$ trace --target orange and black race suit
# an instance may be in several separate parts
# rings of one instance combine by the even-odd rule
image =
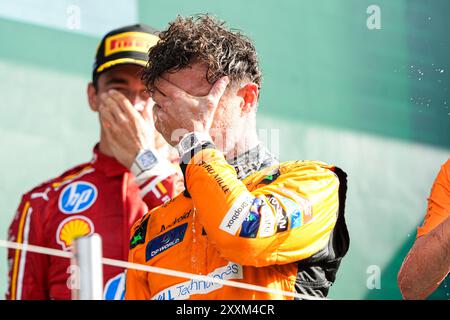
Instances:
[[[134,225],[130,245],[130,262],[208,276],[220,279],[247,283],[273,289],[322,297],[327,295],[329,288],[334,281],[341,259],[348,249],[349,239],[343,215],[346,189],[346,174],[341,170],[321,162],[307,161],[291,161],[267,167],[248,176],[241,181],[237,177],[235,169],[227,163],[222,153],[211,144],[206,144],[189,159],[181,159],[186,189],[184,193],[148,213]],[[261,292],[221,285],[211,282],[164,275],[129,268],[126,281],[126,299],[289,299],[282,294]]]

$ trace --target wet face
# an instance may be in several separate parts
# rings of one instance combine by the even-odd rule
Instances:
[[[215,142],[224,145],[224,139],[229,144],[233,144],[234,136],[240,132],[240,125],[242,113],[241,108],[244,101],[238,94],[238,89],[230,85],[220,100],[219,105],[215,114],[210,134]],[[189,67],[173,72],[165,72],[162,77],[188,93],[188,94],[199,97],[208,95],[213,85],[207,81],[206,75],[208,70],[206,65],[199,63],[192,63]],[[160,106],[156,104],[153,108],[162,110]],[[165,125],[162,123],[156,125],[157,128]]]

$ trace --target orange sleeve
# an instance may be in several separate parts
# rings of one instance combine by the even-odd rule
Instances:
[[[127,269],[126,273],[126,277],[125,300],[147,300],[151,298],[151,294],[147,280],[147,272],[134,269]],[[139,257],[145,257],[145,246],[137,246],[145,242],[149,212],[135,223],[132,229],[132,235],[130,241],[130,248],[128,260],[129,262],[139,264],[145,264]],[[141,251],[144,250],[144,253]]]
[[[150,300],[151,296],[148,285],[145,278],[143,278],[141,273],[137,270],[133,269],[128,269],[126,273],[126,281],[125,300]]]
[[[188,163],[185,173],[185,178],[187,189],[191,196],[199,218],[210,240],[225,259],[244,265],[257,266],[257,267],[278,264],[284,264],[309,258],[327,245],[332,231],[336,222],[339,202],[338,197],[339,180],[332,171],[323,167],[318,162],[292,162],[280,168],[280,175],[271,183],[250,192],[237,177],[234,168],[228,164],[220,151],[213,149],[204,149],[196,154]]]
[[[428,206],[427,211],[423,225],[418,228],[417,238],[430,232],[446,219],[446,218],[450,216],[450,158],[442,167],[433,185],[428,201]]]

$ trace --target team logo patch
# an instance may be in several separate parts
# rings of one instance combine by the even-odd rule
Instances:
[[[146,262],[153,258],[157,255],[169,249],[182,241],[184,238],[188,224],[189,223],[184,224],[179,226],[175,228],[170,230],[163,234],[155,238],[148,243],[146,249]]]
[[[79,213],[86,210],[94,204],[97,198],[97,188],[92,184],[88,182],[82,181],[77,181],[66,186],[62,191],[60,195],[58,205],[61,212],[68,214],[72,214]]]
[[[137,245],[142,244],[146,241],[145,240],[147,230],[147,226],[149,218],[149,215],[148,217],[144,219],[141,223],[136,229],[130,241],[130,249],[132,249],[136,247]]]
[[[108,280],[108,281],[105,286],[104,293],[104,300],[124,300],[125,290],[125,281],[126,279],[125,272],[123,272]]]
[[[259,182],[258,187],[262,187],[262,186],[270,184],[276,180],[280,175],[280,171],[279,168],[277,168],[270,173],[265,176],[261,182]]]
[[[57,231],[56,238],[57,243],[61,245],[64,250],[69,250],[72,248],[73,240],[76,238],[91,235],[94,231],[94,226],[92,222],[89,218],[82,216],[71,216],[62,221],[58,227]]]

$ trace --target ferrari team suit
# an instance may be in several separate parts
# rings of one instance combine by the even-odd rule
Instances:
[[[132,225],[150,209],[166,201],[181,190],[177,184],[180,180],[182,174],[177,174],[174,165],[168,161],[164,175],[135,178],[128,170],[113,158],[102,154],[95,146],[93,160],[69,170],[60,176],[42,184],[23,195],[16,215],[9,229],[9,240],[23,244],[28,244],[69,251],[72,247],[74,238],[97,233],[102,237],[103,257],[127,261],[128,255],[128,242]],[[11,249],[8,251],[9,271],[9,287],[6,299],[70,299],[77,270],[70,266],[70,259]],[[125,277],[122,268],[104,265],[105,299],[122,299],[124,294]]]

